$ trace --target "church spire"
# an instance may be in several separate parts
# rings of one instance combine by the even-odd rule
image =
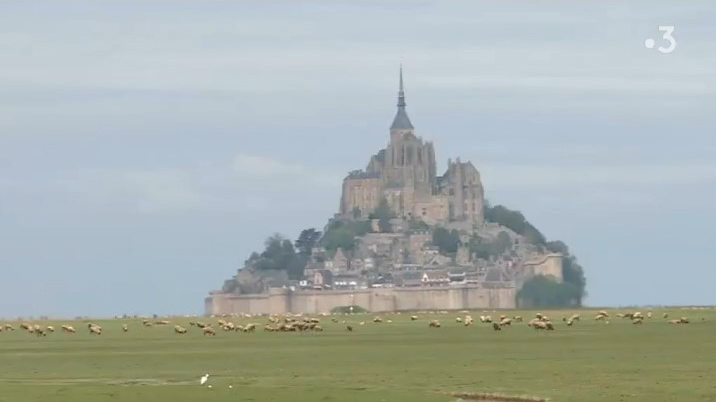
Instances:
[[[405,110],[406,102],[405,104],[405,99],[403,82],[403,78],[402,63],[400,67],[399,78],[399,82],[398,105],[397,103],[398,110],[395,117],[393,122],[390,128],[392,130],[413,130],[414,128],[411,123],[409,119]]]

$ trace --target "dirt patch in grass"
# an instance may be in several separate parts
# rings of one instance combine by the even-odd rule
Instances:
[[[458,392],[454,393],[450,393],[450,395],[458,398],[458,400],[496,402],[546,402],[550,399],[533,396],[523,395],[509,395],[497,393],[473,393]]]

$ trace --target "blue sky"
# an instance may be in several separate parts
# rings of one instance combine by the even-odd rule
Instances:
[[[434,142],[441,171],[450,157],[471,160],[481,172],[489,201],[520,210],[550,238],[565,240],[586,269],[590,305],[715,304],[716,236],[716,143],[716,2],[645,2],[400,2],[232,2],[0,3],[0,316],[201,313],[206,292],[217,288],[274,231],[295,237],[303,227],[320,227],[337,211],[342,177],[349,171],[366,166],[369,156],[388,142],[388,128],[395,110],[398,63],[404,62],[408,113],[420,136]],[[643,47],[647,37],[662,45],[658,25],[673,25],[678,48],[669,55]]]

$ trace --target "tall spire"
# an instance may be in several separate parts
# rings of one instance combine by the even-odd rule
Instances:
[[[402,63],[401,62],[399,73],[399,84],[398,103],[397,105],[398,109],[396,115],[392,124],[390,128],[392,130],[413,130],[414,128],[411,123],[409,119],[405,110],[406,105],[404,92],[403,79]]]
[[[400,64],[399,81],[399,89],[398,102],[397,106],[399,107],[403,107],[404,108],[406,106],[405,101],[404,91],[403,80],[403,76],[402,63]]]

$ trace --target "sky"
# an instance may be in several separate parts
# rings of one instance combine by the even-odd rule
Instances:
[[[716,304],[716,141],[716,2],[699,1],[568,1],[228,2],[0,2],[0,317],[203,313],[203,299],[240,268],[244,259],[275,231],[294,239],[303,228],[322,227],[338,209],[342,180],[348,171],[365,167],[371,155],[388,143],[388,129],[395,112],[399,63],[404,65],[407,110],[419,136],[434,142],[440,174],[451,157],[470,161],[480,170],[488,201],[519,210],[550,239],[564,240],[586,270],[588,305]],[[659,25],[674,25],[675,50],[667,55],[644,46],[648,37],[666,47]]]

